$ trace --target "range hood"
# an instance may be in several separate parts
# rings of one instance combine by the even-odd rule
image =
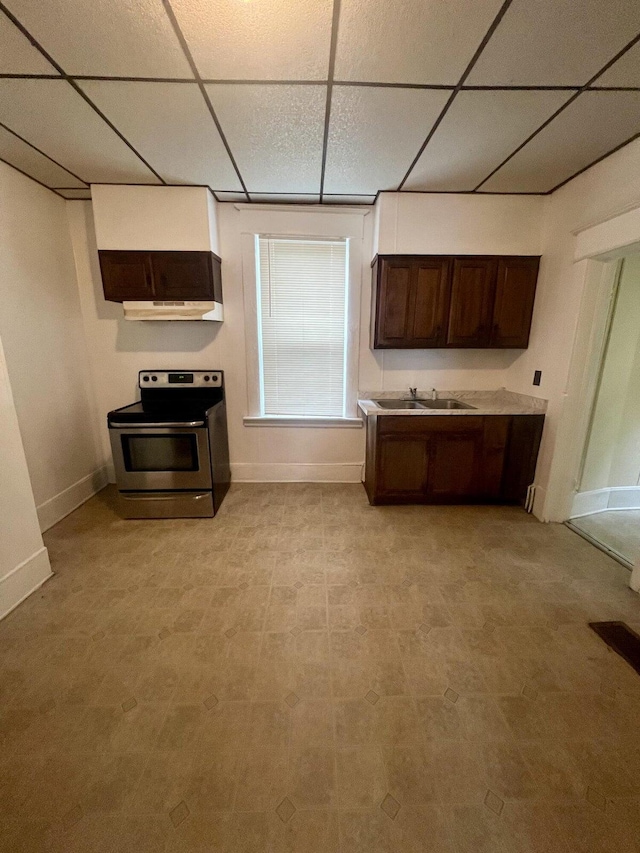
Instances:
[[[128,320],[165,321],[172,320],[199,321],[206,320],[222,322],[224,318],[223,303],[211,301],[123,301],[124,318]]]

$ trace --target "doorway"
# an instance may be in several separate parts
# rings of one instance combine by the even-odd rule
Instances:
[[[587,439],[583,454],[577,491],[574,497],[568,526],[630,568],[640,560],[640,253],[626,256],[619,262],[606,330],[604,351],[600,366],[594,404],[591,413]]]

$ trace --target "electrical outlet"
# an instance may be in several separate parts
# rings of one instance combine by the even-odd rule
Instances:
[[[534,372],[533,385],[535,386],[539,386],[541,385],[541,381],[542,371],[540,370],[535,370]]]

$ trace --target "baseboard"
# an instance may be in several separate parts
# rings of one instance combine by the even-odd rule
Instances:
[[[103,466],[75,483],[69,487],[38,506],[37,511],[41,532],[47,530],[106,486],[109,481],[107,467]]]
[[[535,485],[534,490],[533,502],[530,512],[540,521],[548,521],[544,514],[547,492],[547,490],[541,486]]]
[[[52,575],[47,549],[43,546],[26,560],[14,568],[4,577],[0,579],[0,620],[6,616],[39,587]]]
[[[640,487],[634,486],[626,487],[613,487],[577,493],[574,497],[570,518],[577,518],[595,514],[605,511],[616,510],[640,509]]]
[[[299,482],[358,483],[362,482],[363,463],[236,463],[231,465],[232,481],[237,482]]]

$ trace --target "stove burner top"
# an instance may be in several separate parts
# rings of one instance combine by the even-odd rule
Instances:
[[[222,371],[203,371],[176,372],[168,371],[141,371],[139,375],[139,385],[141,389],[141,401],[111,411],[108,415],[108,423],[138,423],[189,422],[204,420],[209,409],[224,399],[223,380]]]

